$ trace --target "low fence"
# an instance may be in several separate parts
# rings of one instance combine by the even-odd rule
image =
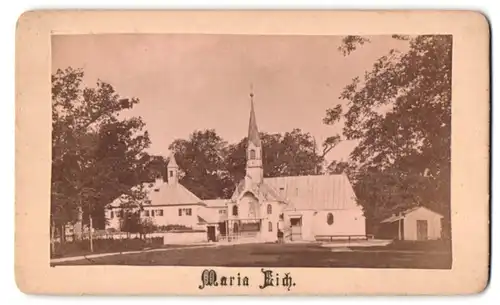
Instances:
[[[155,232],[147,235],[155,238],[158,237],[164,238],[163,239],[164,244],[186,244],[206,242],[208,241],[207,231],[197,230],[193,230],[189,231],[181,231],[159,232]]]
[[[112,241],[117,240],[117,241],[124,240],[142,239],[147,240],[153,238],[161,238],[164,245],[165,244],[182,244],[206,242],[208,241],[207,231],[203,230],[182,229],[178,230],[172,230],[161,232],[154,232],[141,235],[138,233],[114,232],[94,232],[92,235],[93,240],[99,242],[99,240],[104,240],[108,243],[112,243]],[[80,242],[89,243],[89,236],[88,231],[77,236],[66,236],[66,243],[76,243]],[[55,244],[60,242],[60,238],[55,238],[54,240]]]
[[[338,241],[365,240],[369,240],[374,238],[373,235],[316,235],[315,238],[316,241],[330,241],[330,242],[334,241]]]
[[[104,238],[99,238],[93,239],[93,253],[97,253],[120,252],[140,250],[146,248],[159,247],[164,245],[163,237],[150,237],[145,239],[133,238],[126,239]],[[54,243],[54,252],[51,251],[51,257],[76,256],[90,254],[90,241],[87,239],[80,239],[82,240],[67,241],[63,243],[57,242]]]

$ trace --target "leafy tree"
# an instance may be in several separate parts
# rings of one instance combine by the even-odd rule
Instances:
[[[230,198],[237,184],[244,178],[246,166],[246,158],[247,138],[242,139],[239,143],[228,145],[214,130],[194,131],[188,139],[177,139],[170,145],[170,149],[175,152],[180,171],[180,182],[195,194],[202,199],[225,198]],[[270,134],[264,133],[260,134],[263,147],[263,164],[265,177],[320,174],[323,161],[322,156],[318,153],[314,139],[309,133],[304,133],[298,128],[284,134]]]
[[[273,134],[261,133],[261,138],[263,150],[263,167],[265,177],[291,176],[302,175],[311,175],[321,173],[323,158],[317,151],[315,139],[308,133],[304,133],[299,128],[283,134]],[[226,161],[227,167],[235,184],[245,177],[247,139],[246,137],[237,144],[230,146]]]
[[[225,159],[227,143],[212,129],[202,131],[197,130],[192,133],[188,139],[176,139],[168,148],[175,153],[180,172],[179,178],[181,183],[201,199],[226,198],[231,195],[227,193],[233,186],[224,163]]]
[[[409,50],[403,53],[393,49],[375,62],[371,70],[366,72],[363,78],[356,77],[344,89],[340,95],[341,99],[348,101],[346,109],[339,105],[327,110],[324,122],[328,124],[335,124],[342,118],[346,121],[343,130],[343,137],[348,140],[355,140],[359,143],[351,154],[349,162],[350,177],[354,182],[360,204],[364,207],[366,215],[372,218],[374,223],[390,214],[415,205],[423,205],[442,213],[449,222],[450,216],[450,177],[451,111],[451,79],[452,37],[445,35],[426,35],[413,37],[394,35],[395,39],[408,41]],[[344,40],[340,49],[346,55],[356,50],[359,45],[370,41],[362,37],[350,36]],[[449,223],[444,229],[450,230]]]
[[[144,207],[151,204],[151,200],[149,198],[147,190],[148,190],[148,183],[141,183],[135,186],[130,189],[130,191],[123,194],[114,202],[118,202],[120,207],[118,215],[120,219],[120,230],[124,232],[131,233],[140,233],[142,239],[143,229],[142,231],[141,213],[144,209]]]
[[[138,183],[145,156],[144,150],[150,143],[144,124],[140,118],[133,117],[128,119],[120,118],[120,113],[131,108],[138,103],[138,99],[122,99],[110,84],[100,81],[92,89],[83,85],[83,70],[68,68],[56,72],[52,77],[52,156],[51,225],[63,228],[68,223],[74,223],[83,212],[83,222],[95,228],[101,228],[105,225],[104,209],[107,204],[122,194],[130,193],[130,188]]]
[[[144,167],[142,171],[141,180],[143,182],[147,182],[154,181],[157,177],[162,177],[164,181],[167,181],[167,173],[166,169],[168,164],[168,159],[163,156],[153,155],[147,155],[144,159]]]

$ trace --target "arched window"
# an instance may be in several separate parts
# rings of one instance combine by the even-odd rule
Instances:
[[[234,216],[238,216],[238,208],[235,204],[232,209],[232,215]]]
[[[273,226],[272,222],[268,222],[268,231],[271,232],[273,231]]]
[[[267,213],[268,215],[272,214],[272,206],[273,205],[269,204],[267,206]]]
[[[250,154],[249,158],[253,160],[254,159],[256,159],[256,153],[254,149],[252,149],[250,150]]]
[[[334,222],[334,218],[332,213],[328,213],[327,216],[327,223],[328,225],[332,225]]]

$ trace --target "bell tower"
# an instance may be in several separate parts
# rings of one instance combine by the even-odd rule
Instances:
[[[253,100],[254,95],[252,89],[250,95],[251,105],[248,134],[247,158],[246,171],[246,176],[254,183],[260,184],[263,180],[262,150],[262,147],[258,129],[256,119]]]
[[[168,184],[173,185],[177,184],[178,182],[178,169],[179,169],[175,159],[175,154],[173,151],[170,156],[170,158],[169,162],[167,166],[168,180]]]

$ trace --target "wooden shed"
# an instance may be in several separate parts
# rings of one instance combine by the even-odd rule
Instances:
[[[392,216],[382,221],[379,231],[380,237],[389,239],[410,240],[436,240],[442,238],[442,223],[443,215],[424,207],[415,207]]]

